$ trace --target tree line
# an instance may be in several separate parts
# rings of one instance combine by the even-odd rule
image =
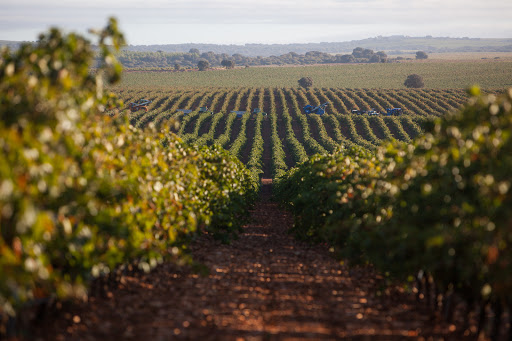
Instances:
[[[343,42],[300,43],[282,44],[257,44],[229,45],[190,43],[182,44],[138,45],[129,45],[122,49],[133,51],[146,52],[155,52],[159,50],[170,53],[182,53],[194,48],[203,51],[212,51],[218,54],[223,53],[233,54],[238,53],[244,55],[255,57],[259,55],[267,57],[273,55],[281,55],[291,51],[301,54],[311,51],[319,51],[327,53],[339,53],[339,51],[350,51],[359,46],[377,51],[381,50],[392,51],[396,54],[406,54],[410,51],[422,50],[431,53],[462,52],[508,52],[512,51],[512,39],[466,38],[432,37],[433,36],[415,37],[396,35],[394,36],[380,36],[366,39]]]
[[[186,53],[169,53],[161,51],[155,52],[136,52],[124,50],[119,54],[118,58],[125,68],[145,68],[149,67],[168,68],[173,68],[177,70],[184,68],[193,68],[198,67],[204,69],[211,67],[220,67],[233,68],[237,66],[292,65],[328,64],[337,63],[383,63],[396,61],[403,58],[389,58],[384,51],[379,51],[375,52],[372,50],[358,47],[353,50],[351,54],[333,54],[316,51],[312,51],[301,54],[291,52],[278,56],[263,57],[259,56],[255,57],[245,56],[237,53],[232,55],[225,53],[218,54],[211,51],[207,52],[201,52],[197,49],[193,48]],[[418,51],[416,58],[421,59],[428,57],[426,53],[422,51]]]

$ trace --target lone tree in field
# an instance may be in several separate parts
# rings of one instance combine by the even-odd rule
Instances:
[[[197,65],[199,70],[200,71],[204,71],[211,67],[210,66],[209,62],[205,60],[200,60]]]
[[[300,86],[307,88],[313,86],[313,80],[309,77],[304,77],[298,80],[299,87]]]
[[[420,88],[424,87],[424,83],[422,77],[416,74],[412,74],[408,76],[404,83],[404,85],[408,88]]]
[[[180,71],[181,69],[180,65],[177,63],[175,63],[174,66],[174,70],[176,71]]]
[[[227,69],[233,69],[235,66],[236,65],[234,61],[233,60],[229,60],[225,59],[223,61],[222,59],[221,65],[225,67]]]
[[[428,57],[427,53],[426,53],[423,51],[417,51],[416,54],[416,59],[427,59]]]

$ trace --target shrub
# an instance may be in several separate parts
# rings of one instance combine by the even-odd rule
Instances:
[[[306,88],[313,86],[313,80],[309,77],[304,77],[298,80],[298,82],[299,86]]]
[[[355,62],[355,59],[353,55],[349,54],[344,54],[346,55],[337,56],[337,62],[344,63],[350,63]]]
[[[512,88],[500,96],[479,94],[478,88],[473,88],[471,101],[458,112],[449,114],[428,126],[425,134],[410,144],[393,142],[381,147],[374,154],[355,148],[338,151],[332,155],[316,156],[288,172],[277,185],[277,196],[289,205],[296,218],[295,231],[305,238],[329,243],[337,253],[352,262],[371,262],[381,271],[401,280],[411,280],[419,270],[432,276],[441,294],[452,290],[469,302],[480,299],[505,302],[510,302],[512,289],[512,210],[512,182],[510,176],[512,158]]]
[[[426,53],[423,51],[417,51],[416,54],[416,59],[427,59],[428,57],[427,53]]]
[[[424,83],[422,77],[416,74],[410,74],[406,79],[404,83],[404,87],[405,86],[408,88],[422,88],[424,87]]]
[[[381,61],[381,56],[377,54],[375,54],[371,56],[369,60],[370,63],[380,63]]]
[[[237,160],[218,148],[199,148],[187,146],[176,136],[167,134],[168,130],[143,132],[121,119],[111,120],[104,110],[120,104],[113,95],[103,91],[104,79],[113,83],[119,79],[121,68],[109,47],[119,48],[125,42],[114,19],[110,19],[106,28],[99,32],[100,68],[92,71],[90,66],[95,59],[95,52],[87,40],[75,34],[64,35],[55,28],[43,36],[34,44],[23,44],[16,52],[2,51],[0,61],[0,316],[14,315],[25,302],[35,298],[66,297],[85,298],[89,281],[98,276],[107,274],[123,264],[136,261],[141,269],[148,270],[165,258],[180,257],[187,241],[201,228],[223,237],[236,232],[256,189],[251,173]]]
[[[229,60],[225,59],[223,61],[222,59],[221,65],[225,67],[227,69],[233,69],[235,66],[236,65],[234,61],[233,60]]]
[[[210,65],[208,61],[206,60],[200,60],[197,65],[199,70],[200,71],[204,71],[210,68]]]

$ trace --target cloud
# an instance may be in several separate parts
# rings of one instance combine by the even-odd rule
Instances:
[[[212,37],[219,39],[219,33],[214,36],[213,32],[221,32],[226,41],[242,35],[234,30],[246,31],[248,39],[261,41],[277,39],[275,27],[291,26],[278,33],[294,41],[311,38],[311,32],[323,37],[349,37],[352,33],[355,39],[379,35],[398,34],[480,36],[506,37],[511,35],[510,14],[512,10],[512,2],[500,0],[477,1],[473,0],[281,0],[171,0],[108,0],[90,0],[86,1],[64,0],[18,0],[7,4],[0,3],[0,39],[23,35],[36,30],[43,31],[49,26],[55,25],[68,29],[83,31],[87,28],[102,26],[110,14],[117,17],[128,38],[135,37],[158,39],[170,39],[161,32],[187,29],[186,35],[190,41],[201,41],[207,32],[202,31],[197,27],[208,27]],[[260,25],[261,34],[259,35],[256,26]]]

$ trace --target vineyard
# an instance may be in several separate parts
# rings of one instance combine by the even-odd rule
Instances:
[[[510,135],[512,124],[512,89],[500,96],[480,94],[476,87],[470,90],[474,96],[461,110],[447,115],[426,128],[424,133],[409,144],[389,143],[372,152],[360,147],[349,147],[329,155],[317,155],[287,173],[278,183],[276,195],[294,214],[296,223],[293,229],[300,238],[327,242],[338,256],[352,264],[369,262],[392,278],[416,283],[418,292],[434,310],[441,310],[446,318],[453,320],[456,305],[464,305],[461,314],[468,326],[472,315],[479,324],[474,330],[477,335],[486,328],[484,322],[492,319],[491,340],[499,340],[505,336],[503,329],[508,329],[508,338],[512,336],[510,325],[511,303],[511,219],[510,170],[512,145]]]
[[[476,84],[485,89],[501,89],[512,86],[510,75],[512,71],[512,61],[508,59],[470,62],[466,61],[450,61],[364,64],[342,65],[324,65],[285,67],[252,67],[239,69],[221,70],[210,70],[202,72],[175,72],[167,70],[125,72],[122,81],[115,87],[119,89],[131,88],[136,89],[149,88],[162,90],[177,86],[200,88],[215,87],[228,87],[232,88],[245,87],[296,87],[298,79],[306,76],[312,78],[315,87],[326,88],[353,88],[392,89],[405,89],[404,81],[408,75],[413,74],[421,75],[425,84],[425,88],[434,89],[463,89]]]
[[[118,93],[125,103],[144,98],[152,101],[147,112],[143,110],[133,113],[127,110],[121,111],[121,115],[128,115],[131,125],[142,129],[153,123],[157,128],[171,121],[179,123],[174,130],[184,141],[200,145],[218,144],[237,157],[256,173],[268,178],[277,176],[315,153],[332,153],[341,143],[358,145],[373,150],[384,141],[393,139],[408,142],[420,134],[425,123],[459,107],[468,100],[464,90],[391,90],[318,88],[309,90],[293,88],[242,88],[228,90],[221,89],[205,90],[187,89],[166,91],[146,90],[125,90]],[[399,116],[374,116],[351,114],[352,109],[368,110],[372,108],[381,113],[392,107],[402,107],[403,113]],[[325,115],[305,115],[302,108],[308,104],[329,103]],[[199,113],[199,108],[207,106],[213,113]],[[241,118],[230,111],[247,111]],[[268,115],[261,113],[252,114],[254,108],[259,108]],[[190,109],[191,113],[178,112],[177,109]]]
[[[101,290],[104,282],[129,269],[149,270],[166,260],[186,262],[188,258],[184,251],[195,234],[206,232],[225,242],[237,234],[255,197],[258,184],[241,162],[222,149],[187,145],[174,135],[154,130],[143,131],[126,123],[125,119],[113,120],[101,113],[105,106],[113,106],[118,103],[111,94],[103,93],[101,78],[89,76],[88,66],[93,53],[83,39],[74,35],[62,36],[59,31],[54,30],[42,37],[38,46],[27,45],[14,54],[3,50],[0,59],[0,217],[0,338],[13,332],[14,316],[34,306],[44,307],[55,299],[86,298],[92,291]],[[118,45],[122,40],[113,18],[102,34]],[[111,62],[101,68],[112,82],[120,77],[120,70]],[[103,61],[113,58],[109,48],[100,41]],[[53,52],[49,67],[41,69],[49,50]],[[67,65],[65,72],[58,72],[62,65]],[[127,167],[128,159],[134,163]],[[48,46],[60,46],[54,50]]]
[[[98,35],[99,58],[84,38],[53,29],[34,44],[25,44],[17,51],[2,50],[0,62],[0,338],[17,339],[169,339],[287,339],[486,339],[498,340],[512,337],[512,262],[511,243],[512,91],[439,89],[420,90],[328,87],[305,88],[261,86],[234,88],[212,87],[185,88],[115,87],[122,71],[111,50],[125,43],[114,18]],[[327,105],[326,114],[304,114],[305,105]],[[95,57],[99,65],[94,74],[89,69]]]
[[[246,164],[253,174],[278,180],[275,195],[295,216],[295,235],[305,240],[326,243],[338,257],[353,264],[371,264],[391,278],[405,283],[416,281],[416,288],[434,310],[440,309],[452,321],[456,305],[463,304],[464,323],[478,319],[477,334],[486,329],[485,321],[492,319],[491,338],[497,340],[508,325],[502,323],[511,310],[509,289],[510,285],[510,214],[506,213],[509,200],[510,177],[506,170],[510,161],[510,92],[499,95],[482,93],[475,87],[470,90],[474,96],[470,99],[466,92],[453,90],[394,90],[315,88],[244,88],[236,90],[182,90],[172,94],[153,91],[125,91],[119,95],[127,102],[142,96],[152,99],[154,106],[147,112],[128,116],[132,125],[143,128],[152,122],[158,126],[172,118],[177,123],[173,129],[184,141],[204,145],[218,144]],[[304,114],[304,105],[327,103],[328,111],[324,115]],[[372,110],[382,113],[399,106],[404,111],[398,116],[358,114],[352,110]],[[200,114],[196,108],[209,106],[213,113]],[[179,107],[194,110],[187,114],[175,112]],[[252,113],[258,107],[268,114]],[[246,111],[241,117],[230,111]]]

